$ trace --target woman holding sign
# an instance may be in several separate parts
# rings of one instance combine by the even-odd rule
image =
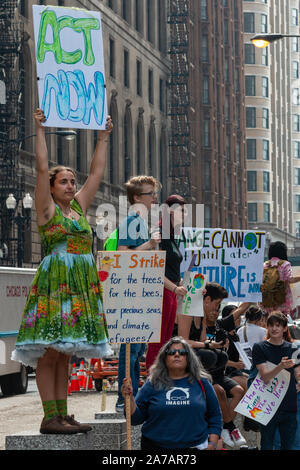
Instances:
[[[177,307],[177,296],[182,297],[188,292],[181,284],[180,265],[183,258],[175,239],[175,235],[180,235],[181,231],[181,227],[184,219],[186,201],[181,195],[170,195],[163,204],[162,215],[159,224],[159,228],[162,238],[160,245],[160,249],[166,251],[166,263],[164,285],[163,301],[161,325],[161,339],[160,343],[152,343],[148,344],[146,359],[146,365],[147,371],[151,367],[161,347],[171,338],[175,322]]]
[[[107,119],[106,130],[99,131],[97,144],[91,163],[89,176],[81,189],[77,192],[75,173],[71,168],[60,166],[48,170],[48,156],[43,123],[45,119],[42,110],[37,109],[34,115],[36,126],[36,155],[37,177],[35,192],[35,201],[38,227],[45,255],[34,278],[24,311],[15,349],[12,358],[36,368],[36,379],[44,410],[44,418],[39,432],[47,434],[60,434],[86,432],[92,428],[75,421],[67,412],[68,367],[70,356],[74,354],[86,358],[106,356],[112,354],[108,342],[108,334],[102,301],[101,289],[96,266],[91,250],[92,244],[92,231],[85,216],[98,188],[105,169],[108,138],[113,126],[110,118]]]
[[[154,364],[151,368],[148,380],[134,398],[130,379],[124,379],[122,387],[123,396],[129,395],[131,403],[131,421],[133,425],[143,424],[142,429],[141,450],[165,450],[178,449],[183,450],[193,448],[200,450],[216,450],[222,429],[222,415],[216,394],[210,382],[210,378],[201,365],[192,349],[182,337],[174,337],[161,348]]]

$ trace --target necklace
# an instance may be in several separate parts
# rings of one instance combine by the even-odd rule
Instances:
[[[69,213],[64,212],[63,208],[62,210],[61,208],[62,213],[65,217],[69,218],[70,214],[71,216],[72,211],[71,207],[68,212]]]

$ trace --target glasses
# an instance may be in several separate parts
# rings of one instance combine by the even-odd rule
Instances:
[[[187,355],[187,351],[184,349],[172,349],[167,352],[167,355],[172,356],[173,356],[177,353],[181,356],[183,356]]]
[[[158,193],[159,192],[150,191],[152,192],[141,192],[140,195],[147,195],[152,197],[156,197]]]

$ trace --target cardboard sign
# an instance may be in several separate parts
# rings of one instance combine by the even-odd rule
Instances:
[[[104,129],[107,115],[107,109],[101,20],[100,13],[76,8],[33,5],[33,17],[38,84],[39,106],[43,111],[47,120],[44,126],[67,128]]]
[[[165,251],[98,251],[97,256],[97,266],[99,277],[103,284],[104,294],[104,304],[110,341],[111,344],[128,343],[151,343],[160,342],[165,265]]]
[[[179,246],[181,252],[183,256],[183,261],[181,265],[181,276],[187,270],[192,256],[195,252],[197,256],[193,270],[206,276],[206,282],[216,282],[225,288],[228,293],[228,301],[239,302],[260,302],[262,298],[260,287],[262,282],[264,258],[265,236],[265,232],[259,231],[251,231],[207,228],[209,229],[183,228]]]
[[[241,359],[245,365],[245,370],[250,370],[252,366],[252,349],[249,343],[248,342],[242,343],[238,341],[236,341],[233,343],[239,353]]]
[[[266,426],[275,414],[285,395],[288,389],[290,378],[290,373],[283,369],[279,374],[272,379],[268,384],[265,384],[261,378],[259,372],[242,399],[236,407],[235,411]],[[269,362],[267,362],[269,369],[276,367],[276,365]]]

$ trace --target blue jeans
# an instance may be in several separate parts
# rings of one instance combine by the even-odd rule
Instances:
[[[274,446],[276,430],[278,429],[280,436],[280,450],[292,450],[294,443],[296,434],[297,426],[297,417],[296,413],[283,411],[277,411],[275,415],[271,420],[266,426],[261,425],[261,450],[273,450]]]
[[[298,392],[297,395],[297,404],[298,408],[297,415],[297,428],[294,442],[292,448],[292,450],[300,450],[300,392]],[[278,428],[276,430],[274,442],[274,450],[280,450],[281,445],[280,434]]]
[[[130,374],[132,382],[133,392],[133,396],[137,395],[138,390],[140,374],[140,359],[145,352],[146,348],[146,343],[130,344]],[[122,344],[120,348],[119,356],[118,375],[118,402],[124,402],[124,399],[121,393],[121,387],[126,374],[125,373],[125,365],[126,349],[126,345]]]

